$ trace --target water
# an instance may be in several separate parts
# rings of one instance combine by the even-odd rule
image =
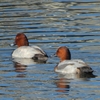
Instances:
[[[100,41],[100,1],[98,0],[16,0],[18,1],[10,0],[1,0],[0,3],[0,100],[100,100],[100,72],[99,74],[100,66],[100,45],[99,47]],[[20,32],[24,32],[27,36],[31,45],[37,45],[46,51],[49,56],[54,54],[59,46],[68,46],[71,51],[72,58],[78,58],[83,60],[89,64],[95,71],[94,74],[98,76],[95,78],[79,78],[78,76],[73,79],[69,79],[54,72],[54,68],[59,61],[59,59],[55,57],[49,58],[46,63],[37,63],[30,60],[24,59],[16,60],[20,61],[20,65],[14,62],[11,57],[12,51],[17,47],[11,47],[9,44],[13,43],[15,35]]]

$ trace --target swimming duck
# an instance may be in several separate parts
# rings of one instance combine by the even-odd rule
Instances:
[[[71,73],[80,74],[86,74],[84,73],[88,74],[93,72],[92,68],[83,61],[79,59],[75,59],[71,60],[71,55],[70,50],[65,46],[61,46],[63,47],[59,47],[56,52],[56,56],[60,58],[60,63],[56,66],[54,70],[56,71],[54,72],[59,72],[63,74],[71,74],[69,73],[73,74]]]
[[[18,33],[15,38],[15,43],[13,44],[18,46],[18,48],[13,51],[12,56],[14,58],[31,58],[37,60],[41,60],[46,61],[48,57],[46,53],[45,54],[45,50],[44,52],[40,47],[36,46],[29,46],[29,43],[27,38],[25,34],[23,33]]]

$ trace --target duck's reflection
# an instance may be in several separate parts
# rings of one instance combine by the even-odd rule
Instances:
[[[26,71],[26,67],[28,66],[24,65],[21,65],[20,63],[14,62],[15,73],[16,71],[18,73],[17,77],[25,77],[26,75],[24,72]]]
[[[25,72],[26,71],[26,67],[28,66],[24,65],[19,64],[21,63],[14,62],[14,67],[16,72]]]
[[[34,59],[30,59],[24,58],[26,59],[22,58],[14,58],[13,61],[14,62],[18,63],[22,65],[27,65],[25,66],[32,65],[37,63],[39,63],[33,60]]]
[[[26,72],[27,71],[26,68],[31,65],[34,66],[38,63],[45,63],[47,62],[39,61],[35,61],[32,59],[26,59],[18,58],[14,58],[13,60],[15,71],[16,72],[18,73],[17,77],[25,77],[26,75],[25,71]]]
[[[89,81],[91,77],[92,78],[95,78],[97,76],[92,74],[93,75],[88,75],[84,74],[86,75],[80,74],[59,74],[58,72],[58,76],[57,79],[55,83],[58,89],[56,90],[59,92],[68,92],[69,91],[71,86],[70,85],[73,80],[78,80],[85,81]]]
[[[70,82],[68,82],[65,78],[61,78],[56,81],[56,85],[58,89],[56,90],[59,92],[64,92],[69,91],[70,85],[69,86]]]

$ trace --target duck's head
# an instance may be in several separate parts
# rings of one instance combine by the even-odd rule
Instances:
[[[63,47],[59,47],[56,52],[56,56],[60,58],[60,61],[66,60],[70,60],[71,59],[71,55],[70,50],[65,46],[61,46]]]
[[[15,38],[15,45],[19,46],[17,47],[24,46],[28,46],[29,44],[28,40],[25,34],[23,33],[18,33]]]

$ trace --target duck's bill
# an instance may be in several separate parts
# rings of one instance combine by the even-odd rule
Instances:
[[[11,46],[15,46],[17,44],[13,43],[11,44],[9,45]]]
[[[53,54],[49,57],[57,57],[57,55],[55,54]]]

